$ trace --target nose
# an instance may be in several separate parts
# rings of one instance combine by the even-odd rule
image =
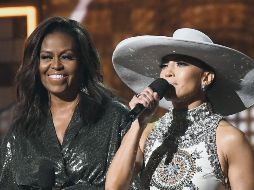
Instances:
[[[168,64],[170,65],[166,65],[168,66],[162,70],[162,74],[166,77],[171,77],[175,76],[174,72],[174,68],[172,64]]]
[[[170,70],[166,70],[165,75],[166,77],[170,77],[174,76],[174,73]]]
[[[51,65],[51,69],[58,70],[62,70],[64,67],[60,60],[58,59],[60,58],[55,57],[52,62]]]

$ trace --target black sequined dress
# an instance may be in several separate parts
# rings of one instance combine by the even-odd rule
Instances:
[[[75,111],[70,122],[65,134],[62,145],[58,141],[50,112],[49,112],[46,126],[41,135],[27,138],[15,132],[9,132],[6,136],[1,147],[0,184],[0,190],[32,189],[38,189],[39,185],[39,167],[44,160],[50,161],[54,169],[54,185],[53,189],[104,189],[105,177],[108,167],[115,153],[119,147],[122,137],[126,132],[128,128],[126,125],[121,125],[128,110],[120,103],[113,101],[108,105],[104,114],[97,122],[91,125],[84,123],[80,116],[80,112],[78,108]]]

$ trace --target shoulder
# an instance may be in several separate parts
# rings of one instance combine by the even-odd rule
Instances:
[[[221,140],[225,143],[229,142],[231,143],[240,141],[245,140],[246,140],[245,134],[237,128],[235,127],[227,121],[225,120],[221,120],[218,125],[217,134],[217,139],[218,137],[220,141]]]
[[[112,100],[108,102],[107,109],[110,110],[118,111],[120,113],[127,113],[129,110],[129,108],[124,104],[116,99],[112,99]]]
[[[254,173],[254,157],[253,150],[244,133],[230,124],[226,121],[222,120],[219,124],[217,134],[218,139],[216,141],[219,153],[221,153],[223,159],[220,159],[220,163],[224,166],[224,173],[228,176],[230,184],[234,189],[253,189],[254,185],[253,181]],[[238,179],[242,178],[242,180]]]
[[[6,133],[1,140],[2,140],[1,143],[1,149],[0,153],[5,154],[8,150],[12,151],[16,145],[18,145],[17,141],[19,140],[19,135],[17,135],[17,131],[12,127],[10,127]],[[7,156],[6,154],[5,156]]]
[[[107,103],[106,107],[105,118],[109,119],[112,122],[114,119],[115,126],[119,128],[121,130],[123,130],[123,135],[127,132],[131,125],[127,123],[126,122],[126,116],[129,111],[128,107],[120,101],[113,99]],[[112,127],[114,126],[112,125],[111,125]]]
[[[250,147],[250,145],[244,133],[237,128],[235,127],[225,120],[221,120],[219,123],[216,135],[217,138],[216,143],[217,141],[217,146],[222,150],[224,154],[230,155],[232,153],[237,152],[241,149],[249,149]]]
[[[11,125],[10,125],[3,134],[2,138],[3,140],[6,139],[16,139],[17,137],[18,131],[17,126]]]

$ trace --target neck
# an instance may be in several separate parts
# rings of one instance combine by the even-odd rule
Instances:
[[[202,99],[190,102],[185,101],[179,102],[172,102],[173,108],[176,110],[188,110],[193,109],[199,106],[206,101],[204,100],[200,100]]]
[[[58,96],[57,96],[50,94],[50,108],[51,110],[60,109],[73,109],[73,111],[79,102],[79,98],[80,100],[79,94],[77,94],[74,96],[69,98],[65,98],[65,99]]]
[[[205,93],[200,91],[201,92],[196,93],[196,95],[183,98],[180,99],[176,98],[171,100],[172,102],[173,108],[176,110],[188,110],[193,109],[199,106],[203,103],[206,102],[206,97]]]

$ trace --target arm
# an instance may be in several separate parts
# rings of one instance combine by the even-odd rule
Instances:
[[[131,127],[123,139],[123,140],[120,147],[117,152],[111,164],[107,173],[106,180],[105,188],[106,190],[121,189],[121,190],[128,189],[131,184],[132,179],[136,173],[138,173],[141,166],[140,163],[142,163],[142,154],[138,148],[139,140],[141,136],[142,132],[139,125],[138,121],[134,121]]]
[[[226,169],[225,169],[228,176],[229,180],[232,190],[254,190],[254,156],[252,148],[245,136],[241,131],[235,128],[225,121],[221,121],[219,127],[218,142],[218,146],[222,151],[225,163]]]
[[[134,96],[130,103],[130,108],[134,108],[137,103],[141,103],[146,107],[152,107],[151,109],[147,109],[141,116],[132,123],[131,127],[124,137],[120,147],[117,152],[111,164],[107,173],[106,180],[105,189],[112,190],[118,189],[121,190],[127,189],[130,187],[132,180],[139,172],[141,168],[143,160],[143,154],[139,147],[140,139],[145,139],[146,137],[147,131],[150,127],[144,128],[147,126],[147,122],[151,117],[155,110],[158,104],[159,98],[157,93],[153,93],[150,89],[146,89],[142,93],[147,94],[138,98]],[[143,148],[144,141],[141,146]]]
[[[1,146],[0,169],[0,187],[4,189],[14,189],[12,190],[18,189],[18,187],[15,181],[15,172],[13,167],[14,157],[14,151],[15,153],[14,146],[14,141],[15,139],[13,134],[9,133],[12,130],[10,130],[5,137],[2,142]]]

